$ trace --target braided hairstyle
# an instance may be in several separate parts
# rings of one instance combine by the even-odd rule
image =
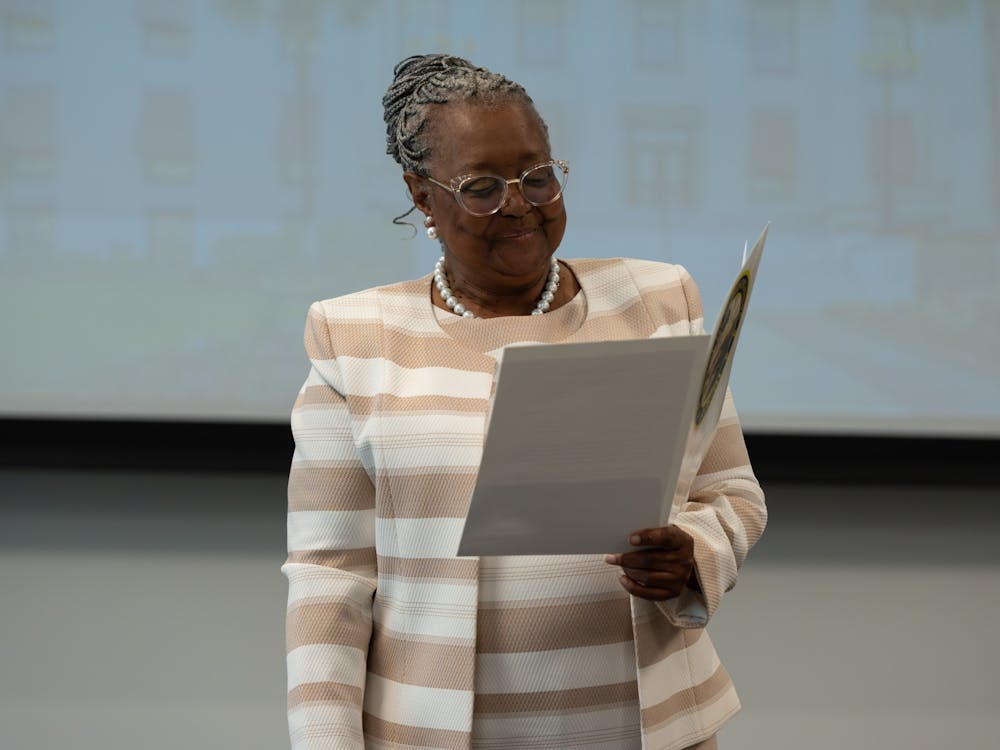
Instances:
[[[429,132],[430,105],[454,102],[472,102],[489,106],[510,101],[521,103],[537,116],[546,138],[548,134],[547,127],[535,109],[533,102],[522,86],[501,75],[476,66],[465,59],[445,54],[430,54],[407,57],[395,66],[393,80],[382,99],[387,133],[387,152],[405,170],[425,177],[430,176],[425,163],[431,155],[433,146]]]

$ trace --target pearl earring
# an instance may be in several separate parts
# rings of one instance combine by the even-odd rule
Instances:
[[[423,223],[426,228],[426,234],[430,240],[435,240],[439,237],[436,229],[433,225],[433,220],[432,216],[428,215],[425,219]]]

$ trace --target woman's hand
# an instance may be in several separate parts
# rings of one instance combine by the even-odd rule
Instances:
[[[630,544],[643,549],[626,553],[605,555],[605,562],[622,567],[624,575],[620,577],[621,584],[631,595],[650,600],[666,600],[679,596],[688,584],[697,590],[697,581],[694,573],[693,538],[686,532],[673,524],[665,527],[651,528],[634,532],[629,539]]]

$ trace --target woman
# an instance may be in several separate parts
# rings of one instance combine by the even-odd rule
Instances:
[[[728,400],[715,439],[688,500],[675,508],[675,525],[637,531],[630,539],[636,550],[625,555],[457,559],[455,555],[479,462],[497,355],[507,344],[529,341],[546,343],[691,334],[701,330],[702,315],[696,287],[679,266],[632,260],[553,260],[567,224],[562,192],[568,166],[551,155],[546,127],[522,86],[458,58],[430,54],[402,60],[384,100],[389,147],[431,238],[440,241],[443,258],[428,276],[313,304],[308,319],[305,344],[313,366],[292,413],[296,448],[289,484],[289,606],[287,622],[290,732],[294,748],[457,748],[710,748],[718,729],[740,704],[703,628],[765,524],[764,498],[751,470],[735,413]]]

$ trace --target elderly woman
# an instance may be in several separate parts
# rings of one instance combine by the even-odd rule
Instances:
[[[712,748],[719,729],[740,704],[704,628],[765,525],[766,512],[732,405],[727,401],[716,436],[688,498],[674,509],[674,525],[637,530],[629,539],[635,550],[622,555],[483,558],[454,557],[478,468],[498,354],[508,345],[685,335],[702,331],[702,312],[695,284],[680,266],[633,260],[556,260],[567,219],[563,194],[569,167],[552,154],[546,126],[522,86],[457,57],[430,55],[403,59],[383,100],[389,147],[431,239],[440,242],[442,255],[435,269],[423,277],[313,304],[304,341],[313,366],[294,407],[295,452],[289,484],[287,649],[290,736],[295,748]]]

